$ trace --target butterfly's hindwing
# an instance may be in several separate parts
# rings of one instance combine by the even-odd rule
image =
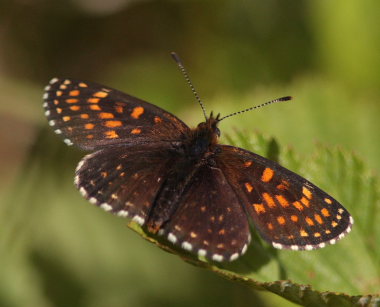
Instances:
[[[90,150],[99,149],[111,145],[127,143],[133,144],[150,143],[160,141],[170,141],[180,139],[183,134],[188,132],[189,128],[175,116],[163,110],[156,106],[142,100],[113,89],[90,82],[78,81],[70,79],[61,79],[53,78],[45,89],[44,98],[45,113],[51,125],[57,134],[61,134],[68,145],[74,144],[83,149]]]
[[[230,186],[220,170],[206,165],[204,165],[196,172],[189,183],[188,188],[181,197],[178,208],[164,228],[164,233],[171,242],[182,247],[186,250],[215,261],[231,261],[236,259],[245,252],[250,240],[250,234],[248,221],[244,211],[240,205],[235,193]]]
[[[283,248],[296,250],[321,248],[328,244],[333,244],[351,230],[353,220],[348,211],[333,198],[310,182],[300,176],[269,160],[250,152],[236,147],[221,145],[221,153],[217,160],[219,166],[235,190],[239,198],[243,202],[248,213],[252,218],[259,233],[276,248]]]

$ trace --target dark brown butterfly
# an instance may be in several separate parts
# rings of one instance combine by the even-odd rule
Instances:
[[[56,133],[62,135],[66,144],[75,145],[82,149],[92,151],[79,164],[76,170],[75,183],[82,195],[92,203],[107,211],[122,217],[128,217],[145,227],[149,232],[163,236],[172,243],[205,258],[216,261],[233,261],[245,252],[250,242],[249,217],[253,220],[255,227],[262,237],[276,248],[298,250],[309,250],[323,247],[327,244],[333,244],[351,230],[353,220],[347,210],[334,199],[307,180],[272,161],[240,148],[218,144],[220,132],[217,126],[222,119],[246,110],[223,117],[211,115],[207,117],[203,107],[178,57],[173,55],[202,106],[206,120],[192,130],[178,118],[154,105],[116,90],[92,82],[53,78],[45,89],[44,100],[45,114]],[[284,97],[261,105],[291,99]]]

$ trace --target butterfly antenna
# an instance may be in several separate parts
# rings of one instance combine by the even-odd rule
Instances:
[[[207,120],[206,110],[204,105],[194,87],[186,70],[181,60],[178,55],[174,52],[171,52],[171,55],[173,59],[174,59],[185,78],[185,79],[189,85],[192,92],[199,103],[201,107],[206,120]]]
[[[234,116],[238,114],[245,113],[245,112],[260,108],[274,103],[286,101],[292,100],[292,97],[290,96],[286,96],[284,97],[278,98],[264,103],[259,105],[248,108],[237,112],[232,113],[223,117],[219,119],[219,122],[229,117]]]

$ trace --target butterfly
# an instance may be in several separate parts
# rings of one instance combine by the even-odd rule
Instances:
[[[249,220],[253,221],[256,230],[264,239],[278,249],[307,250],[321,248],[342,238],[351,230],[353,219],[347,210],[335,199],[304,178],[272,161],[242,148],[219,144],[220,131],[217,125],[225,118],[257,107],[255,107],[222,117],[212,115],[208,116],[178,56],[173,56],[201,105],[205,116],[205,121],[192,129],[174,115],[152,104],[109,87],[86,81],[53,78],[45,88],[43,105],[49,124],[55,132],[63,137],[65,143],[91,152],[80,161],[76,169],[75,184],[81,194],[93,204],[120,217],[128,217],[142,226],[150,233],[162,236],[169,242],[203,259],[214,261],[233,261],[246,252],[251,240]],[[291,99],[284,97],[258,106]]]

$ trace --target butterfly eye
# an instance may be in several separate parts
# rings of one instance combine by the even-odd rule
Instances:
[[[221,133],[219,128],[216,128],[215,133],[216,133],[219,138],[221,134]]]

